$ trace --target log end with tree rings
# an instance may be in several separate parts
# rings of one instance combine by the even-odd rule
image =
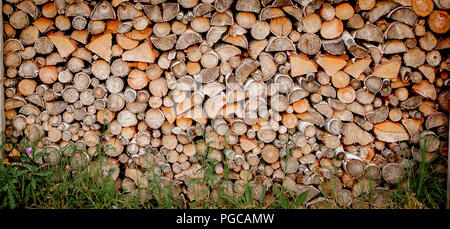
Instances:
[[[316,35],[312,33],[307,33],[303,35],[302,35],[298,44],[298,48],[303,52],[309,55],[313,55],[317,53],[320,50],[322,42],[320,38]]]
[[[148,126],[153,129],[157,129],[161,127],[165,119],[164,117],[164,113],[161,110],[157,109],[151,109],[145,113],[145,120]]]
[[[287,75],[279,74],[275,76],[274,81],[276,84],[280,93],[286,93],[290,92],[293,86],[294,86],[294,82],[293,82],[291,77],[290,77]]]
[[[257,138],[263,142],[265,143],[269,143],[273,141],[276,137],[276,132],[269,126],[263,126],[262,128],[261,126],[257,132]]]
[[[275,145],[268,144],[262,149],[261,153],[263,160],[267,162],[268,163],[273,163],[277,161],[279,157],[279,149],[274,146]]]
[[[343,124],[341,120],[335,119],[330,119],[326,121],[326,129],[331,133],[335,135],[340,135],[343,131]]]
[[[298,125],[298,130],[306,136],[311,137],[315,135],[317,130],[313,123],[306,122],[300,121]]]
[[[364,177],[365,177],[369,179],[374,180],[379,179],[379,178],[381,175],[381,170],[377,165],[373,164],[370,164],[366,166],[364,173]]]
[[[344,164],[343,165],[346,172],[352,176],[357,177],[358,177],[364,174],[364,171],[365,167],[364,163],[358,156],[348,153],[347,153],[344,160]]]
[[[392,185],[394,185],[398,183],[404,172],[404,170],[399,164],[393,163],[389,163],[383,167],[382,172],[383,179],[388,183]]]

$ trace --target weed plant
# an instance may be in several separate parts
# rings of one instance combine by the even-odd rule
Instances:
[[[50,165],[43,160],[50,155],[46,150],[38,150],[38,142],[29,142],[25,139],[17,143],[7,143],[3,140],[0,149],[4,154],[11,151],[11,147],[17,149],[20,154],[13,157],[6,157],[0,167],[0,208],[76,209],[87,208],[102,209],[181,208],[240,209],[248,208],[269,209],[289,209],[304,208],[308,192],[297,194],[283,185],[285,177],[281,183],[274,182],[270,189],[265,185],[259,196],[255,195],[254,185],[248,180],[245,185],[242,193],[233,195],[227,195],[230,168],[223,162],[224,172],[220,177],[215,172],[216,159],[208,157],[210,142],[206,142],[208,135],[203,135],[201,139],[206,145],[206,151],[197,153],[195,162],[201,166],[199,171],[203,176],[191,179],[189,185],[201,184],[207,186],[206,194],[218,189],[217,198],[196,199],[188,204],[183,194],[174,195],[185,192],[185,187],[177,187],[173,181],[169,181],[160,175],[162,167],[154,164],[144,172],[148,181],[147,189],[138,188],[135,192],[129,193],[122,191],[111,177],[113,169],[107,171],[103,168],[104,162],[108,157],[106,153],[110,146],[106,144],[108,137],[106,133],[107,123],[101,135],[102,143],[97,146],[95,155],[89,162],[90,166],[76,166],[72,161],[75,154],[86,154],[86,149],[74,144],[69,144],[61,149],[60,159],[56,165]],[[422,159],[413,166],[407,168],[401,180],[393,193],[393,198],[387,208],[446,208],[446,177],[441,177],[434,163],[425,161],[425,157],[431,142],[426,138],[420,149]],[[371,208],[374,195],[373,181],[369,181],[370,189],[367,195],[363,193],[365,189],[361,187],[362,192],[360,198],[362,205],[368,201]],[[288,161],[292,153],[292,143],[290,139],[286,145],[286,154],[280,158],[285,161],[282,170],[286,171]],[[227,156],[222,149],[222,161],[228,160]],[[440,156],[435,161],[446,161],[445,157]],[[123,177],[124,173],[118,176]]]

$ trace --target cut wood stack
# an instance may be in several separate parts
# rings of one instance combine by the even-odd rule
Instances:
[[[357,207],[364,205],[371,186],[376,189],[397,187],[405,170],[416,161],[430,161],[446,153],[450,91],[448,84],[449,56],[449,0],[360,0],[356,1],[328,0],[134,0],[90,1],[58,0],[5,0],[3,4],[3,47],[6,135],[10,142],[17,143],[23,138],[39,142],[37,151],[46,150],[50,155],[38,159],[39,163],[56,164],[61,157],[61,150],[70,143],[86,148],[86,152],[71,155],[71,166],[82,170],[91,165],[98,145],[104,146],[109,157],[102,168],[116,168],[113,177],[124,191],[136,194],[138,189],[147,189],[155,175],[165,178],[164,185],[174,185],[173,193],[191,201],[215,197],[219,190],[200,182],[193,185],[191,179],[205,176],[200,158],[214,159],[214,176],[229,178],[220,185],[233,184],[225,193],[236,196],[243,193],[247,180],[253,188],[254,199],[259,199],[264,185],[270,190],[279,183],[299,194],[308,190],[307,206],[317,206],[328,201],[344,207]],[[13,158],[18,147],[9,149],[8,154]]]

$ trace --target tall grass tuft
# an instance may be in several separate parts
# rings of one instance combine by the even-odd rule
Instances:
[[[442,176],[439,172],[438,162],[447,162],[447,158],[439,154],[439,152],[435,152],[436,158],[433,160],[427,162],[426,155],[434,137],[427,137],[421,140],[425,143],[421,145],[419,150],[420,154],[420,160],[416,162],[416,164],[407,168],[397,187],[396,191],[394,193],[392,208],[430,208],[434,209],[441,208],[446,208],[447,199],[446,184],[446,176]]]
[[[304,208],[308,193],[304,192],[297,194],[284,186],[285,175],[280,182],[274,182],[271,188],[264,186],[259,196],[255,196],[254,183],[247,181],[244,186],[242,193],[226,194],[227,186],[230,182],[229,177],[230,168],[223,162],[224,173],[219,176],[215,173],[215,166],[218,161],[207,156],[210,152],[207,146],[205,152],[199,152],[196,156],[196,161],[201,167],[199,172],[204,176],[191,179],[190,184],[200,183],[206,186],[209,193],[218,190],[216,198],[208,198],[187,203],[182,190],[155,171],[161,171],[161,167],[157,165],[152,166],[144,172],[148,181],[148,188],[144,189],[138,188],[137,192],[129,193],[120,190],[115,181],[111,179],[112,170],[105,172],[102,168],[104,159],[108,157],[105,153],[108,149],[108,145],[98,145],[96,155],[84,169],[72,168],[70,161],[74,154],[87,152],[85,148],[81,148],[74,144],[70,144],[61,149],[61,158],[56,166],[51,166],[38,161],[49,154],[45,151],[36,152],[38,142],[29,142],[25,139],[15,144],[3,142],[0,148],[4,155],[13,148],[18,149],[19,154],[4,160],[0,165],[0,208],[24,208],[65,209],[94,208],[98,209],[139,208],[201,208],[224,209],[246,209],[250,208],[267,209],[287,209]],[[407,168],[396,189],[393,193],[393,198],[388,208],[446,208],[446,178],[440,170],[439,163],[448,161],[437,152],[438,158],[428,163],[425,159],[432,139],[425,139],[420,148],[421,160],[414,165]],[[292,153],[292,143],[290,139],[286,146],[286,154],[279,160],[284,160],[283,171],[286,171],[287,162]],[[370,182],[371,187],[368,194],[371,206],[374,192]],[[222,151],[223,161],[227,161],[227,155]],[[202,140],[209,146],[205,135]],[[361,193],[361,203],[365,202]],[[173,195],[180,192],[182,195]],[[102,140],[107,137],[102,135]],[[32,151],[31,155],[27,150]]]

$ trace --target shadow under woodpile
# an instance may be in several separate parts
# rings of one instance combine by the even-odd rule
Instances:
[[[119,0],[106,1],[44,0],[4,0],[2,4],[3,21],[2,110],[5,124],[1,152],[0,183],[7,184],[0,192],[0,207],[41,208],[391,208],[445,208],[447,195],[445,188],[447,169],[450,98],[448,57],[450,20],[448,12],[449,0],[360,0],[353,2],[338,0]]]

